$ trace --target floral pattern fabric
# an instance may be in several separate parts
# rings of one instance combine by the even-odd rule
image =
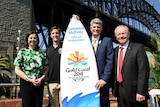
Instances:
[[[21,67],[22,71],[30,78],[38,78],[42,76],[44,72],[44,66],[47,65],[46,54],[46,53],[41,51],[40,49],[36,51],[37,50],[25,49],[27,48],[22,48],[18,53],[18,54],[14,61],[14,65],[17,66]]]

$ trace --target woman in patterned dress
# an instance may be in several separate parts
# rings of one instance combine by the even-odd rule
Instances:
[[[48,72],[47,67],[46,53],[41,50],[38,45],[39,43],[39,39],[37,34],[35,34],[37,33],[33,31],[26,34],[26,47],[21,49],[18,53],[18,54],[14,61],[15,68],[15,72],[20,78],[20,92],[22,99],[22,106],[25,107],[42,107],[43,98],[44,80]]]

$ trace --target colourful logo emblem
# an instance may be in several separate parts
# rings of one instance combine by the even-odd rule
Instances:
[[[68,64],[69,65],[76,66],[83,65],[87,65],[88,61],[88,57],[87,59],[84,54],[77,51],[76,51],[72,53],[71,53],[68,58],[67,60],[69,61]]]

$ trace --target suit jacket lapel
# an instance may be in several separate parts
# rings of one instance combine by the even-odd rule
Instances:
[[[131,52],[132,44],[133,43],[129,43],[129,44],[126,51],[124,58],[123,65],[124,66],[127,61],[127,60],[129,57]],[[123,70],[123,67],[122,68]]]
[[[119,46],[115,48],[115,62],[116,72],[115,72],[117,75],[117,70],[118,58],[118,54]]]

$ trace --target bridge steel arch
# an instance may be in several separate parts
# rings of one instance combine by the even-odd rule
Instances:
[[[160,16],[158,12],[154,9],[154,7],[144,0],[102,0],[102,1],[101,3],[105,4],[105,6],[108,11],[108,15],[110,15],[110,16],[118,19],[126,17],[127,18],[131,18],[136,20],[140,22],[144,25],[150,30],[151,30],[151,32],[155,33],[160,36]],[[103,3],[103,2],[107,2],[105,3]],[[105,10],[100,10],[103,11]]]
[[[121,24],[127,24],[123,22],[122,23],[121,18],[131,18],[136,20],[140,22],[144,25],[152,32],[158,34],[160,37],[160,30],[159,32],[160,26],[160,16],[158,13],[150,4],[143,0],[33,0],[33,4],[35,15],[35,20],[37,24],[40,28],[45,25],[48,29],[49,28],[54,25],[56,25],[60,27],[63,31],[65,31],[70,19],[71,15],[74,13],[79,15],[81,19],[82,22],[88,31],[89,31],[89,21],[94,17],[100,17],[103,21],[105,23],[103,33],[107,33],[107,34],[111,35],[112,38],[114,38],[113,33],[114,28],[118,25]],[[132,37],[131,35],[131,40],[137,42],[139,42],[151,48],[153,48],[150,44],[150,36],[146,33],[139,30],[139,28],[135,28],[134,26],[128,25],[131,31]],[[43,34],[42,35],[46,37],[43,33],[42,29],[38,29],[38,32]]]

